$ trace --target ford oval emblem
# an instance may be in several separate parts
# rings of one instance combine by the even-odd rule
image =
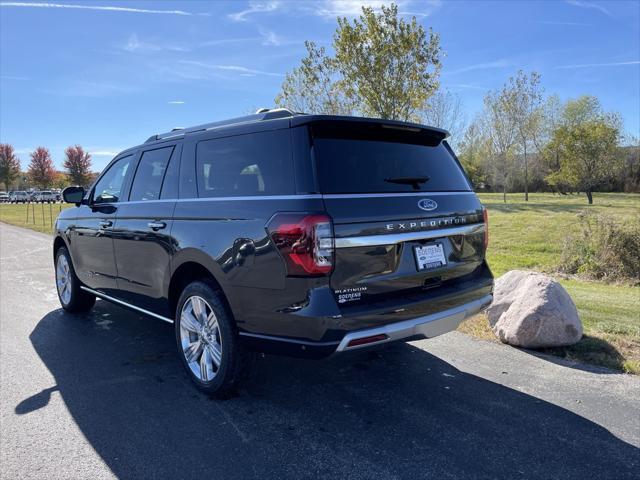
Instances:
[[[437,204],[438,203],[433,200],[429,199],[422,199],[418,201],[418,207],[423,210],[427,211],[431,211],[436,209],[437,208]]]

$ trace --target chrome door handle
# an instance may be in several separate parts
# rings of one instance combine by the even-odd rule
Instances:
[[[107,228],[112,226],[113,224],[113,222],[109,220],[102,220],[104,221],[100,221],[99,224],[101,228]]]
[[[158,230],[162,229],[166,227],[166,223],[164,222],[149,222],[148,225],[148,227],[155,231]]]

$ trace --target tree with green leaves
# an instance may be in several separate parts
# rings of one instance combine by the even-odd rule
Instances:
[[[535,139],[542,123],[542,94],[540,86],[540,73],[532,72],[528,75],[520,70],[515,77],[510,78],[503,91],[506,102],[506,113],[510,116],[514,126],[519,148],[523,159],[524,167],[524,179],[525,201],[528,201],[529,185],[529,172],[528,153],[535,144]]]
[[[555,131],[559,128],[562,123],[562,117],[563,105],[558,95],[554,94],[545,99],[542,108],[542,113],[541,124],[534,138],[535,145],[537,150],[541,156],[543,168],[547,170],[546,175],[550,171],[557,171],[560,167],[559,151],[555,148],[549,148],[550,141]],[[568,189],[567,185],[556,185],[555,187],[558,192],[562,194],[566,194]]]
[[[275,105],[299,112],[334,115],[348,115],[352,113],[353,107],[351,100],[345,97],[335,60],[327,55],[324,47],[317,47],[314,42],[308,41],[304,43],[307,50],[307,56],[302,59],[300,66],[287,73],[280,91],[275,99]]]
[[[477,120],[469,125],[465,132],[461,141],[459,141],[459,159],[464,168],[467,175],[475,187],[482,187],[486,186],[486,176],[484,172],[484,163],[489,155],[487,141],[482,128],[482,122]]]
[[[556,149],[559,153],[560,166],[558,170],[546,177],[551,186],[559,182],[571,185],[577,190],[585,193],[589,204],[593,204],[593,192],[607,181],[615,172],[620,159],[618,147],[620,138],[621,124],[619,117],[614,114],[604,112],[597,98],[589,96],[584,96],[574,100],[568,101],[563,111],[562,124],[555,131],[547,148]]]
[[[506,192],[511,180],[514,147],[516,143],[516,126],[514,118],[510,113],[512,94],[506,86],[500,90],[488,92],[484,99],[484,109],[482,118],[483,130],[486,136],[488,145],[490,166],[489,170],[494,188],[499,187],[503,193],[503,202],[506,203]]]
[[[19,177],[21,170],[20,162],[15,153],[13,146],[9,144],[0,144],[0,182],[4,183],[6,190],[9,190],[12,183]]]
[[[275,101],[276,105],[310,113],[355,113],[388,119],[416,121],[429,98],[439,88],[440,59],[442,52],[438,35],[431,30],[427,32],[414,16],[409,22],[399,17],[397,5],[387,6],[382,6],[378,14],[370,7],[363,7],[361,16],[351,21],[346,18],[339,18],[333,41],[335,56],[331,57],[323,48],[318,48],[311,42],[306,43],[308,53],[301,65],[288,74]]]

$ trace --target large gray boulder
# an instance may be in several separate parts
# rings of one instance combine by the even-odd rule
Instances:
[[[575,344],[581,339],[583,331],[581,322],[575,305],[565,289],[557,282],[548,276],[535,272],[514,270],[508,272],[495,281],[494,299],[487,312],[490,325],[494,333],[503,343],[526,348],[536,348],[562,346]]]

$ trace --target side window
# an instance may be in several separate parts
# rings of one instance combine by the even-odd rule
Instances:
[[[124,185],[124,181],[133,156],[129,155],[118,160],[112,165],[98,181],[93,192],[93,203],[114,203],[121,200],[121,191]]]
[[[251,196],[260,195],[279,195],[295,193],[295,189],[289,130],[278,130],[203,141],[198,143],[196,151],[196,174],[199,197]]]
[[[132,201],[138,201],[155,200],[159,199],[163,181],[174,146],[145,151],[142,155],[137,168],[133,182],[129,199]]]
[[[162,186],[160,199],[177,199],[179,194],[180,172],[182,145],[178,144],[174,149],[171,158],[167,167]]]

